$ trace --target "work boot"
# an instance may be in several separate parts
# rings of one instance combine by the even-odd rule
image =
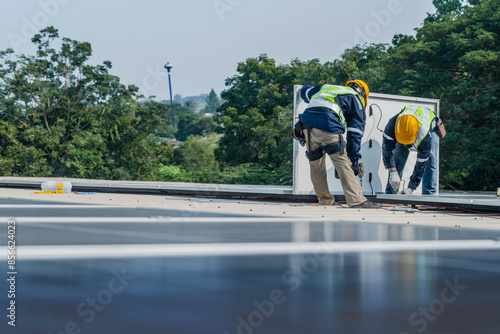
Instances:
[[[358,209],[359,208],[382,208],[382,204],[381,203],[377,203],[369,201],[366,201],[362,203],[351,207],[352,208]]]
[[[318,205],[332,205],[334,203],[334,199],[321,199],[320,201],[319,199]]]

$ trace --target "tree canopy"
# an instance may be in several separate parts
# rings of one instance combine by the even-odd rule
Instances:
[[[208,114],[214,114],[219,106],[220,106],[220,101],[214,89],[212,89],[206,99],[206,105],[204,109],[204,112]]]
[[[222,124],[221,132],[224,136],[216,153],[220,160],[232,164],[260,162],[282,167],[291,158],[291,148],[287,140],[288,130],[286,125],[291,124],[292,85],[296,83],[327,84],[344,84],[348,79],[361,78],[369,84],[371,90],[382,93],[441,99],[441,116],[448,128],[448,134],[441,143],[441,186],[448,189],[493,190],[500,184],[500,149],[498,142],[500,123],[500,112],[497,104],[500,94],[500,2],[493,0],[433,0],[438,12],[429,15],[420,28],[416,29],[416,36],[396,34],[390,44],[358,45],[345,51],[340,58],[323,64],[316,60],[305,62],[295,59],[288,65],[277,65],[265,55],[250,59],[238,65],[238,74],[226,81],[228,89],[220,94],[225,101],[218,111],[218,122]]]
[[[162,162],[159,158],[167,148],[156,144],[155,134],[165,123],[158,108],[151,108],[152,103],[137,103],[138,87],[121,85],[119,78],[110,74],[111,64],[108,60],[100,65],[93,66],[86,64],[92,53],[91,44],[63,38],[60,50],[51,47],[59,37],[58,31],[50,27],[43,30],[32,39],[37,48],[36,56],[22,55],[15,57],[12,50],[0,51],[0,173],[4,175],[23,176],[60,176],[90,178],[131,179],[152,179],[151,171]]]
[[[390,43],[358,45],[345,51],[339,58],[322,63],[317,59],[305,61],[293,58],[289,64],[278,64],[266,55],[249,58],[238,64],[236,74],[228,79],[220,101],[214,90],[203,96],[204,101],[176,103],[172,105],[139,96],[137,87],[120,84],[119,78],[111,74],[112,62],[106,61],[99,65],[88,65],[93,50],[89,43],[59,37],[58,31],[52,27],[44,29],[32,39],[37,49],[36,55],[17,55],[11,50],[0,51],[0,174],[8,176],[59,176],[89,178],[264,184],[292,184],[292,141],[291,136],[293,92],[293,84],[344,84],[348,79],[359,78],[368,83],[373,92],[441,99],[441,116],[449,132],[440,145],[440,181],[442,189],[493,190],[500,184],[500,147],[498,143],[500,120],[498,102],[500,95],[500,2],[496,0],[433,0],[437,12],[429,15],[413,35],[396,34]],[[196,115],[197,103],[207,102],[204,112],[215,114],[212,118]],[[165,143],[174,137],[184,142],[176,149]]]
[[[441,0],[434,0],[438,13],[429,16],[422,27],[418,29],[415,38],[408,36],[396,36],[388,52],[389,57],[379,63],[385,68],[385,79],[380,82],[380,92],[436,98],[441,99],[441,115],[448,129],[448,135],[442,140],[440,149],[441,167],[441,182],[446,188],[476,190],[494,190],[500,183],[500,149],[498,143],[500,120],[498,101],[500,94],[500,2],[491,0],[469,1],[467,6],[463,1]]]

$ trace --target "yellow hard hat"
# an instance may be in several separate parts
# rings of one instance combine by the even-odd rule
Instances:
[[[357,85],[364,90],[365,94],[366,95],[362,97],[365,99],[365,108],[367,105],[367,101],[370,93],[368,85],[363,81],[358,79],[354,80],[351,80],[346,83],[346,86],[348,86],[351,84],[355,84]]]
[[[396,140],[400,143],[404,145],[408,145],[412,144],[416,140],[419,130],[419,123],[416,117],[412,115],[405,115],[398,118],[395,129]]]

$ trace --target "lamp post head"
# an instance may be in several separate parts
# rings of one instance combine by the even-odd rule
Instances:
[[[173,65],[169,62],[167,62],[164,66],[165,70],[166,68],[169,73],[173,67]]]

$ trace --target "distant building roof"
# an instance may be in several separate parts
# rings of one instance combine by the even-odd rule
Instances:
[[[182,142],[174,139],[164,138],[160,139],[164,142],[165,142],[174,146],[175,147],[181,146]]]

